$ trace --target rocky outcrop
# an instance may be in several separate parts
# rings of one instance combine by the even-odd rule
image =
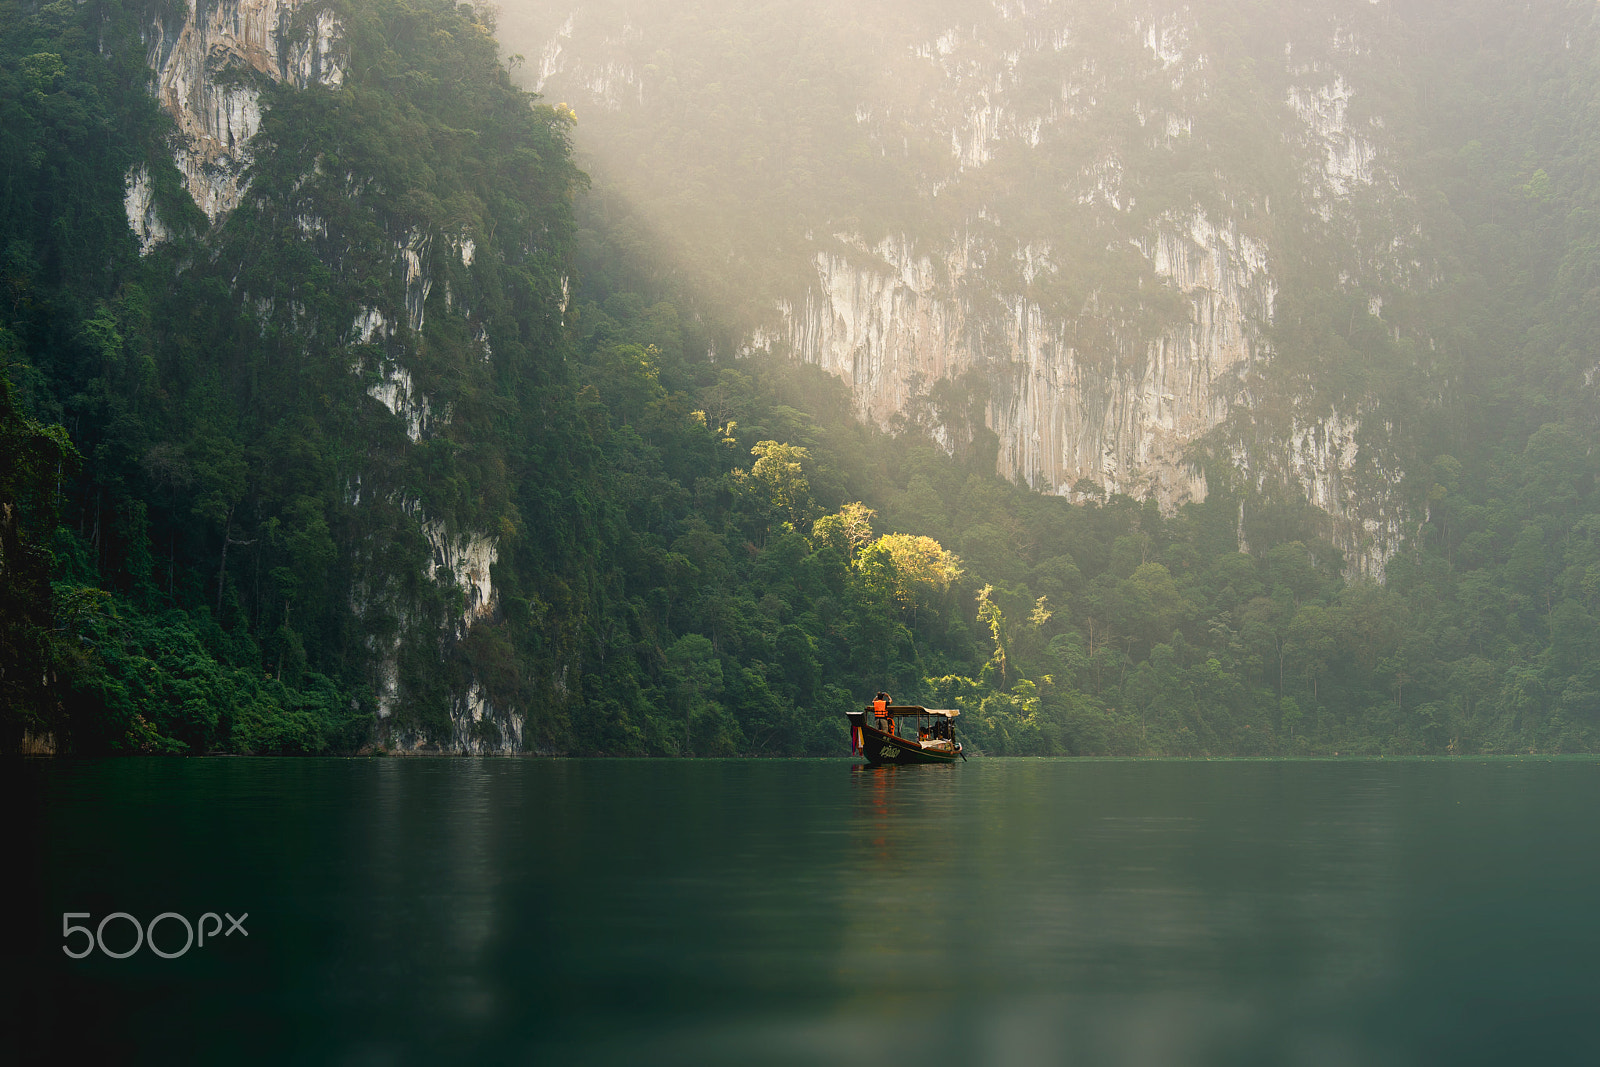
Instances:
[[[456,631],[463,636],[473,622],[491,616],[495,608],[495,592],[491,582],[491,568],[499,556],[496,539],[468,531],[451,532],[444,523],[433,520],[423,520],[421,527],[432,553],[436,579],[451,583],[462,592],[462,611]]]
[[[368,386],[367,393],[382,404],[404,423],[408,438],[414,442],[420,441],[434,426],[436,421],[427,397],[415,384],[410,371],[387,359],[383,364],[381,378]]]
[[[1004,443],[1000,462],[1035,486],[1051,492],[1067,492],[1083,477],[1109,491],[1154,496],[1167,507],[1205,498],[1205,477],[1186,455],[1191,444],[1223,422],[1237,398],[1243,373],[1260,353],[1259,328],[1269,318],[1275,291],[1264,245],[1240,233],[1235,222],[1220,227],[1199,211],[1187,219],[1163,219],[1152,238],[1138,243],[1156,274],[1184,296],[1189,321],[1168,327],[1142,345],[1122,340],[1111,362],[1088,365],[1070,339],[1070,322],[1050,329],[1039,311],[1019,304],[1014,326],[1013,361],[1023,367],[1010,407],[1001,407],[1001,395],[991,407],[991,424]]]
[[[1000,468],[1044,491],[1063,493],[1085,478],[1109,491],[1154,495],[1169,507],[1205,496],[1204,477],[1184,456],[1189,445],[1226,419],[1244,369],[1260,354],[1259,327],[1269,317],[1275,290],[1263,244],[1197,212],[1186,219],[1162,218],[1149,238],[1135,243],[1155,273],[1185,297],[1189,319],[1146,340],[1113,337],[1111,352],[1079,338],[1079,323],[991,283],[984,266],[1003,258],[993,239],[964,235],[933,254],[918,254],[905,236],[870,247],[853,234],[839,239],[852,253],[818,252],[816,285],[799,304],[780,302],[780,324],[751,342],[767,348],[778,345],[849,380],[860,416],[884,424],[907,405],[918,386],[980,367],[988,371],[992,393],[987,422],[1001,439]],[[1047,249],[1025,245],[1012,253],[1024,280],[1055,269]]]
[[[261,78],[302,88],[313,85],[339,86],[346,75],[341,24],[331,10],[316,0],[188,0],[181,22],[157,16],[147,33],[150,66],[155,73],[155,92],[164,109],[177,121],[179,140],[173,155],[191,198],[213,222],[236,207],[244,193],[251,141],[261,124]],[[135,221],[134,205],[130,203],[129,220],[147,250],[159,237],[147,238],[158,231],[146,220]]]
[[[451,734],[448,738],[435,737],[425,732],[413,729],[390,729],[384,743],[387,751],[395,755],[470,755],[475,756],[520,754],[525,752],[522,718],[499,713],[480,686],[474,685],[453,700],[450,707]]]
[[[1248,444],[1237,438],[1231,444],[1231,461],[1245,485],[1271,496],[1290,486],[1305,492],[1307,500],[1329,516],[1328,540],[1344,552],[1346,576],[1383,582],[1389,560],[1399,551],[1406,536],[1415,533],[1418,517],[1400,503],[1404,471],[1391,460],[1381,442],[1394,436],[1396,429],[1378,410],[1332,408],[1316,418],[1296,413],[1285,431],[1258,423],[1255,428],[1265,436]],[[1241,552],[1251,550],[1246,530],[1245,504],[1241,501],[1238,534]]]
[[[954,242],[936,269],[932,256],[914,253],[910,239],[887,240],[869,249],[859,235],[845,234],[836,238],[845,251],[818,251],[815,256],[817,282],[798,304],[779,301],[781,320],[775,329],[752,336],[751,346],[766,348],[779,341],[802,360],[818,364],[850,381],[857,411],[863,418],[883,422],[905,407],[919,377],[930,381],[957,374],[973,361],[959,348],[966,334],[964,309],[951,291],[973,266],[969,241]]]
[[[131,228],[139,241],[141,254],[146,253],[156,245],[170,239],[171,233],[161,218],[154,201],[154,191],[148,166],[141,164],[130,171],[125,180],[124,208]]]
[[[378,666],[374,687],[380,735],[386,745],[399,752],[466,754],[470,755],[521,753],[523,722],[521,716],[495,707],[477,682],[452,697],[450,708],[451,732],[448,738],[398,724],[392,719],[400,698],[399,669],[400,632],[387,639],[368,642]],[[497,598],[490,572],[498,557],[498,544],[494,538],[466,530],[452,531],[447,524],[428,517],[419,503],[409,502],[402,507],[416,519],[428,546],[433,580],[460,593],[461,614],[451,621],[450,637],[461,639],[475,622],[491,618],[497,608]],[[364,600],[373,593],[364,589],[357,597]]]

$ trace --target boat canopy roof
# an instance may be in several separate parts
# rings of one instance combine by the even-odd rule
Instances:
[[[958,709],[930,709],[916,705],[888,705],[885,710],[890,717],[915,716],[938,716],[952,718],[959,716],[962,712]],[[870,705],[865,709],[870,712],[876,710]]]

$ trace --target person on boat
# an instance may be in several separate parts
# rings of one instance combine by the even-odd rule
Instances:
[[[886,732],[891,736],[895,736],[896,732],[894,718],[888,714],[887,710],[892,700],[887,692],[879,691],[875,696],[873,706],[876,718],[887,720]]]

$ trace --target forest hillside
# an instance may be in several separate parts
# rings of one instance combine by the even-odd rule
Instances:
[[[813,270],[815,249],[760,251],[763,232],[782,246],[795,220],[772,219],[745,244],[732,280],[703,267],[714,226],[689,245],[603,150],[584,147],[620,122],[528,92],[501,61],[493,10],[432,0],[218,0],[212,4],[0,2],[0,740],[8,750],[175,753],[439,752],[646,755],[831,755],[848,751],[842,712],[886,688],[899,700],[964,710],[957,729],[975,753],[1238,755],[1588,751],[1600,744],[1600,497],[1596,497],[1595,314],[1600,261],[1594,8],[1558,2],[1527,18],[1498,3],[1406,6],[1401,41],[1428,29],[1427,78],[1383,126],[1404,194],[1395,198],[1430,280],[1347,286],[1322,254],[1353,226],[1381,245],[1376,220],[1339,214],[1296,251],[1246,345],[1255,393],[1187,444],[1171,469],[1204,476],[1181,494],[1138,479],[1030,477],[997,410],[1018,397],[995,360],[928,380],[891,410],[792,333],[750,343],[780,279]],[[1149,299],[1117,310],[1146,341],[1190,324],[1198,290],[1111,252],[1069,272],[1039,306],[1076,306],[1122,271]],[[1335,508],[1294,465],[1296,413],[1364,415],[1333,473],[1379,486],[1368,511]],[[712,217],[755,210],[695,159],[663,150],[650,165]],[[1168,177],[1171,198],[1221,203],[1205,161]],[[809,194],[784,201],[820,228],[838,208]],[[860,225],[868,253],[890,232]],[[1378,514],[1383,539],[1352,537]],[[864,255],[847,240],[820,261]],[[1027,179],[1019,156],[1000,189]]]

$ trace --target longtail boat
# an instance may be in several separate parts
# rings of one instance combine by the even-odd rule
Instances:
[[[951,763],[964,758],[961,744],[953,738],[952,721],[961,711],[952,709],[929,709],[919,705],[893,705],[885,693],[879,693],[873,703],[861,710],[846,713],[850,723],[852,752],[861,752],[871,764]]]

